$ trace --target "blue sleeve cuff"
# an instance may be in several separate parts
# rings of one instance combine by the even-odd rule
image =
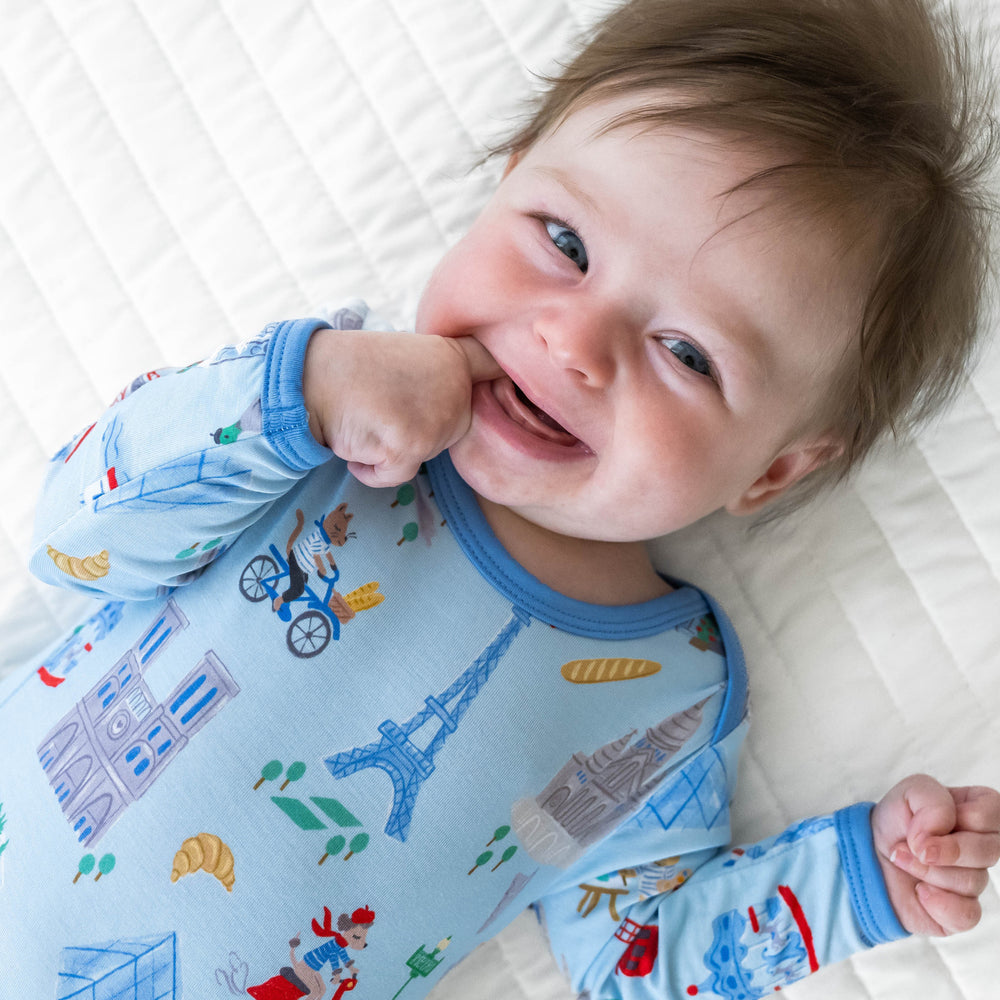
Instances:
[[[300,319],[274,324],[265,361],[264,382],[261,399],[263,433],[287,465],[295,471],[306,471],[330,460],[334,453],[316,441],[309,428],[302,388],[302,378],[306,349],[315,330],[329,328],[329,324],[319,319]]]
[[[874,847],[870,818],[873,803],[865,802],[843,809],[834,814],[838,843],[843,869],[848,882],[852,906],[860,927],[863,942],[870,947],[908,936],[908,932],[901,925],[891,904]]]

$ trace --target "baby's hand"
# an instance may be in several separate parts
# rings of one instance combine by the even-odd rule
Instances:
[[[472,384],[503,374],[489,353],[472,337],[446,338],[430,335],[366,331],[319,330],[310,338],[303,374],[303,389],[312,435],[348,462],[349,471],[368,486],[395,486],[414,478],[421,464],[465,435],[470,425]]]
[[[982,912],[978,898],[988,884],[987,869],[1000,861],[1000,793],[988,787],[947,788],[926,775],[913,775],[900,782],[875,806],[871,818],[875,847],[893,907],[903,927],[910,932],[940,936],[970,929],[978,923]]]

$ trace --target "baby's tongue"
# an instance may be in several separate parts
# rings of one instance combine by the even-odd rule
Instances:
[[[495,391],[501,404],[512,418],[540,438],[568,446],[576,443],[577,439],[571,434],[557,421],[546,412],[534,404],[508,376],[497,380]]]
[[[568,433],[556,420],[526,397],[519,387],[515,386],[515,390],[519,400],[523,404],[531,411],[533,415],[550,428],[560,432],[564,434]]]

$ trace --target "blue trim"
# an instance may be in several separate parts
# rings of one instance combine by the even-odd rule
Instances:
[[[873,802],[863,802],[838,811],[834,815],[842,866],[849,886],[851,903],[858,921],[863,942],[870,947],[908,936],[908,932],[901,925],[892,906],[875,851],[870,819]]]
[[[749,691],[749,682],[744,653],[737,634],[728,616],[715,599],[709,594],[702,592],[718,625],[727,660],[728,682],[724,700],[712,738],[712,744],[717,744],[742,723],[748,714]]]
[[[285,463],[293,470],[303,472],[329,461],[334,453],[316,441],[309,428],[308,417],[302,392],[302,372],[309,339],[316,330],[331,328],[324,320],[306,318],[273,324],[265,361],[265,369],[261,400],[263,433]]]
[[[512,603],[525,609],[535,618],[573,634],[594,638],[615,639],[649,636],[678,626],[710,611],[705,596],[695,588],[683,584],[663,597],[632,605],[598,605],[572,599],[553,590],[529,573],[508,554],[492,532],[472,491],[458,475],[445,453],[427,463],[437,502],[463,552],[483,577]]]

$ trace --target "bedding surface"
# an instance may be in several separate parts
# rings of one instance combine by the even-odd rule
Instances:
[[[0,284],[3,306],[0,433],[5,444],[0,515],[2,674],[64,633],[93,608],[86,600],[42,586],[25,572],[34,501],[47,459],[140,371],[197,360],[220,344],[243,339],[276,318],[313,314],[326,303],[362,295],[399,328],[410,325],[422,286],[438,257],[464,231],[499,175],[502,164],[475,165],[540,73],[552,68],[574,35],[608,5],[594,0],[296,0],[219,0],[0,0]],[[795,819],[880,795],[905,774],[924,770],[953,785],[1000,782],[1000,344],[994,342],[948,415],[909,444],[887,446],[846,486],[812,508],[764,529],[719,516],[654,545],[658,566],[715,594],[738,626],[750,666],[755,718],[735,807],[736,841],[776,834]],[[994,873],[977,930],[945,940],[909,939],[829,968],[785,991],[791,998],[993,1000],[1000,980],[1000,883]],[[569,1000],[571,993],[529,912],[442,979],[434,1000]],[[1000,0],[980,8],[1000,30]]]

